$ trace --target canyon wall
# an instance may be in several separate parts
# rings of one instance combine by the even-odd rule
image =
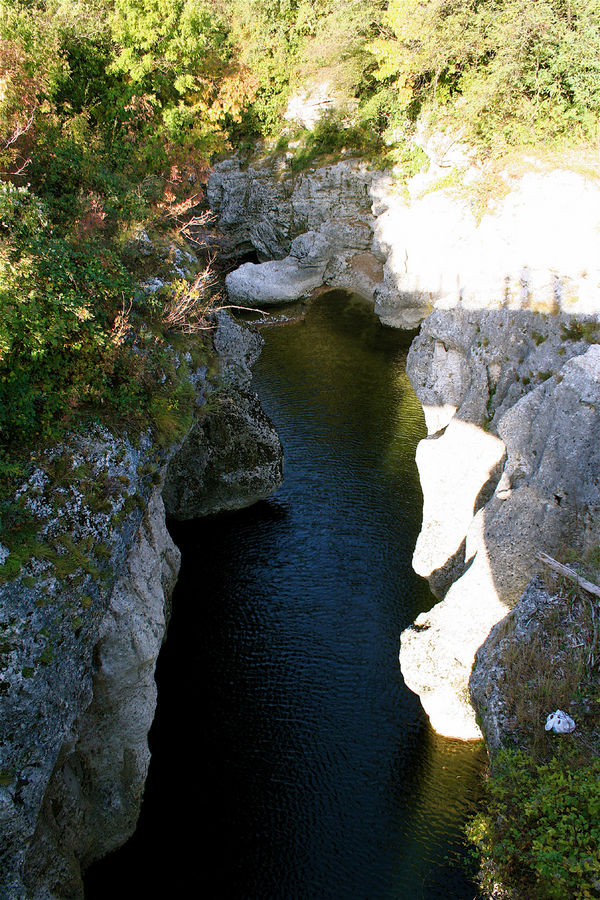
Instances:
[[[584,552],[598,542],[600,519],[600,345],[587,343],[569,317],[522,312],[434,312],[425,322],[408,355],[408,374],[425,411],[429,434],[416,451],[424,498],[423,524],[413,559],[414,569],[426,578],[441,601],[402,634],[401,665],[406,684],[418,693],[435,729],[449,736],[475,739],[480,733],[469,697],[468,684],[475,653],[496,623],[515,605],[531,578],[541,570],[537,555],[541,550],[561,558],[567,549]]]
[[[226,278],[232,301],[254,306],[306,298],[324,287],[348,288],[370,299],[384,324],[421,330],[409,354],[408,373],[424,409],[428,434],[416,453],[424,494],[424,518],[413,562],[441,601],[402,635],[401,664],[406,682],[420,695],[437,731],[470,739],[479,735],[467,689],[474,653],[536,573],[536,553],[597,544],[600,509],[599,463],[600,353],[597,316],[600,309],[600,190],[580,174],[532,172],[481,214],[470,195],[459,195],[443,186],[448,161],[442,152],[432,155],[431,171],[406,185],[353,159],[294,174],[285,161],[267,160],[244,170],[234,159],[216,166],[208,191],[234,260],[251,253],[260,261],[242,264]],[[45,549],[32,555],[18,577],[0,584],[0,702],[2,706],[0,756],[0,896],[14,900],[82,895],[81,868],[124,841],[135,826],[148,764],[147,735],[155,705],[154,667],[164,632],[179,556],[164,527],[163,499],[170,516],[188,517],[240,506],[268,495],[281,482],[282,462],[280,442],[251,392],[249,368],[261,341],[221,314],[215,340],[220,372],[216,381],[203,368],[193,372],[199,411],[186,441],[165,451],[147,435],[132,445],[97,427],[52,451],[21,488],[19,503],[44,523],[39,536]]]
[[[164,491],[169,513],[183,518],[243,506],[271,493],[281,484],[283,456],[279,439],[250,389],[250,368],[260,349],[261,339],[220,314],[214,341],[219,372],[209,378],[205,367],[192,372],[198,399],[197,419],[187,439],[174,448],[160,449],[148,433],[135,445],[98,427],[53,449],[20,490],[21,500],[42,524],[40,540],[55,552],[34,554],[15,578],[0,585],[1,658],[0,665],[1,740],[0,745],[0,898],[83,897],[82,868],[124,842],[135,829],[149,762],[147,739],[156,703],[155,666],[168,619],[170,598],[179,569],[179,553],[165,529]],[[206,453],[190,485],[193,457],[201,444]]]

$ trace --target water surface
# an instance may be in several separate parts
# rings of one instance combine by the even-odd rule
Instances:
[[[140,827],[126,847],[89,872],[86,896],[92,899],[130,885],[146,897],[161,897],[177,886],[176,896],[266,900],[378,900],[472,898],[478,895],[465,870],[462,828],[475,799],[482,756],[477,748],[434,736],[415,697],[403,685],[398,662],[399,632],[434,602],[424,581],[415,576],[409,563],[420,525],[422,499],[414,458],[416,443],[424,434],[422,412],[405,374],[406,337],[382,326],[362,301],[337,292],[318,299],[301,322],[265,329],[266,347],[255,369],[256,387],[281,436],[285,452],[285,483],[274,497],[246,511],[172,527],[184,554],[169,636],[158,665],[159,707],[151,738],[153,756]]]

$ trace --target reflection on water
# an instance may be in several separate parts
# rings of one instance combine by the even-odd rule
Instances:
[[[461,830],[476,793],[481,757],[477,748],[437,738],[426,724],[416,698],[404,687],[398,665],[399,631],[433,602],[425,583],[414,575],[409,564],[420,523],[421,496],[414,459],[415,446],[424,433],[422,412],[405,375],[405,337],[383,327],[360,301],[329,293],[314,304],[303,321],[265,331],[266,347],[255,368],[257,389],[282,438],[286,455],[285,484],[272,499],[243,512],[176,526],[173,533],[185,554],[169,638],[159,661],[159,709],[151,737],[153,758],[140,827],[125,849],[89,871],[86,897],[104,897],[118,883],[123,891],[133,886],[147,897],[162,897],[177,884],[180,897],[201,895],[239,900],[469,898],[477,896],[464,871]]]

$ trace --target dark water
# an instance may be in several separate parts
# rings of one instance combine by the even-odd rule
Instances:
[[[466,873],[462,829],[476,798],[482,755],[476,747],[438,738],[428,728],[415,697],[403,685],[398,662],[399,632],[433,601],[425,583],[413,574],[410,561],[420,522],[421,495],[414,459],[415,444],[423,435],[422,413],[404,372],[406,343],[401,334],[382,327],[362,302],[330,293],[315,303],[303,321],[265,331],[266,347],[255,369],[257,389],[281,436],[286,455],[285,484],[273,498],[246,511],[172,527],[184,554],[168,640],[158,662],[159,706],[151,737],[153,756],[140,827],[126,847],[89,871],[85,896],[200,897],[264,900],[378,900],[472,898],[478,894]]]

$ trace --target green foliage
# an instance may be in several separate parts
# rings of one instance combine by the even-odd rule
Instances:
[[[0,441],[3,445],[18,444],[32,437],[51,437],[56,424],[72,409],[110,395],[119,379],[116,363],[116,349],[111,342],[112,325],[121,305],[123,292],[132,290],[131,281],[113,252],[94,243],[75,245],[56,234],[50,223],[44,204],[26,189],[0,184],[0,390]]]
[[[585,341],[588,343],[600,343],[600,328],[595,320],[585,321],[575,320],[569,324],[562,326],[562,338],[566,341]]]
[[[366,50],[366,44],[374,35],[381,20],[384,4],[379,0],[354,0],[341,4],[327,0],[234,0],[226,4],[231,30],[231,40],[241,61],[250,68],[257,78],[257,97],[244,121],[247,128],[254,128],[257,133],[279,133],[282,126],[282,115],[288,96],[292,90],[314,80],[328,82],[332,88],[349,100],[369,94],[375,58]]]
[[[318,161],[322,161],[330,155],[339,156],[340,153],[354,151],[358,154],[374,156],[381,151],[382,147],[378,134],[361,125],[348,126],[341,115],[334,113],[329,113],[320,119],[312,130],[300,130],[293,135],[294,140],[280,140],[277,147],[279,151],[293,147],[291,162],[291,170],[297,172],[305,169]]]
[[[452,3],[433,0],[390,0],[385,19],[389,34],[373,42],[369,48],[378,60],[377,78],[395,84],[398,104],[410,118],[426,106],[433,112],[443,114],[469,132],[471,138],[491,148],[508,143],[534,143],[547,136],[574,134],[579,137],[594,137],[600,117],[600,8],[595,0],[539,0],[535,4],[518,0],[458,0]]]
[[[509,888],[511,897],[535,900],[590,900],[598,895],[600,887],[600,759],[588,759],[575,766],[568,754],[562,753],[540,765],[522,751],[503,750],[497,755],[489,781],[486,811],[477,817],[470,829],[470,837],[485,860],[485,887],[490,891],[498,880]]]
[[[119,2],[64,0],[31,3],[24,0],[0,2],[0,226],[0,492],[8,496],[11,483],[27,474],[29,452],[37,445],[57,441],[65,431],[91,416],[137,429],[153,426],[162,443],[179,434],[191,415],[185,367],[175,368],[168,345],[172,340],[149,300],[134,298],[138,264],[124,253],[128,234],[149,222],[175,222],[196,204],[207,165],[199,148],[226,144],[225,122],[234,122],[253,90],[230,59],[226,30],[214,4],[202,0]],[[21,562],[9,527],[7,534],[12,546],[7,568],[19,570]],[[186,330],[185,314],[177,320],[177,329]],[[209,310],[210,296],[203,296],[203,315]],[[171,390],[172,400],[156,400]],[[15,524],[14,536],[27,537]]]

